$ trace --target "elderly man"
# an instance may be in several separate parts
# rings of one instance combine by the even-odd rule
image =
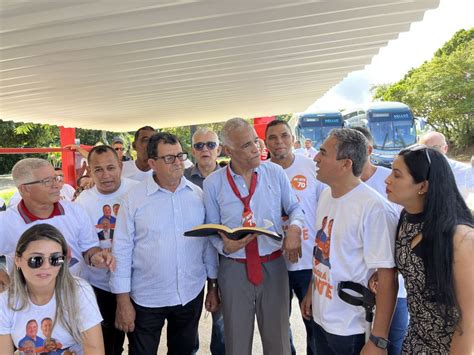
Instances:
[[[231,240],[224,233],[210,238],[221,256],[218,276],[224,319],[226,354],[251,354],[255,316],[256,316],[262,340],[264,354],[290,354],[288,310],[289,299],[288,275],[282,253],[282,243],[261,235],[250,234],[240,240]],[[242,118],[233,118],[225,123],[221,135],[225,153],[231,157],[230,164],[207,177],[204,183],[204,198],[206,209],[206,222],[225,225],[231,228],[242,226],[254,226],[263,227],[272,224],[272,229],[282,235],[281,216],[282,209],[290,218],[283,242],[283,248],[292,262],[296,262],[301,255],[301,229],[303,225],[303,214],[282,167],[269,162],[261,164],[258,138],[252,126]]]
[[[317,179],[331,187],[323,191],[318,204],[316,226],[319,230],[316,235],[313,262],[313,279],[301,306],[303,315],[308,318],[313,317],[316,343],[316,354],[381,354],[386,353],[390,323],[396,301],[397,285],[394,257],[394,241],[398,219],[397,213],[387,200],[359,179],[367,157],[367,143],[365,137],[359,132],[349,128],[334,129],[323,143],[315,159],[318,168]],[[366,322],[364,309],[344,302],[338,295],[339,282],[350,281],[366,287],[370,277],[378,268],[378,284],[376,302],[376,313],[369,342],[365,343]]]
[[[153,172],[145,181],[130,190],[120,209],[115,228],[113,253],[119,261],[116,272],[111,275],[111,289],[117,296],[116,326],[123,331],[129,332],[130,354],[156,354],[158,347],[162,328],[166,319],[167,324],[168,354],[191,354],[195,343],[203,303],[205,282],[208,278],[208,292],[206,298],[206,309],[214,312],[218,305],[217,282],[217,254],[207,238],[193,238],[183,236],[184,232],[204,222],[205,214],[201,189],[184,178],[184,161],[187,157],[176,136],[168,133],[158,133],[150,138],[148,145],[148,162]]]
[[[131,160],[123,162],[122,173],[122,177],[123,177],[139,181],[143,181],[150,175],[152,175],[152,170],[148,164],[147,147],[148,142],[151,136],[155,134],[156,132],[154,128],[150,126],[145,126],[138,129],[135,133],[134,137],[134,141],[131,146],[136,150],[137,156],[136,160]]]
[[[89,153],[88,160],[91,175],[95,186],[82,192],[76,201],[87,212],[91,224],[95,226],[95,235],[102,248],[111,249],[114,235],[115,217],[111,216],[111,206],[118,206],[114,209],[118,210],[120,205],[130,189],[139,183],[137,181],[121,177],[121,162],[117,153],[112,147],[105,145],[95,146]],[[107,355],[122,354],[125,333],[115,328],[116,297],[111,292],[109,284],[110,274],[102,270],[89,269],[87,278],[93,287],[103,319],[102,324],[102,331],[104,338],[105,351]],[[108,206],[109,211],[104,216],[104,206]]]
[[[55,174],[53,166],[46,160],[35,158],[27,158],[16,163],[12,170],[13,180],[21,195],[22,199],[17,205],[0,214],[0,255],[13,256],[18,241],[23,232],[30,227],[38,223],[48,223],[59,229],[63,234],[70,248],[70,254],[68,260],[71,272],[79,276],[83,274],[86,265],[111,269],[115,267],[115,260],[108,252],[100,248],[93,226],[84,210],[79,205],[65,201],[60,201],[60,184],[62,177]]]
[[[208,128],[203,127],[197,130],[192,137],[192,154],[195,160],[195,165],[186,169],[185,168],[184,176],[192,182],[202,188],[204,179],[213,172],[220,168],[216,161],[221,152],[219,141],[217,134]]]
[[[420,137],[419,143],[438,150],[445,155],[455,177],[458,188],[463,195],[466,199],[469,189],[474,188],[474,181],[471,174],[471,169],[469,165],[458,162],[454,160],[450,159],[446,156],[449,148],[444,135],[438,132],[430,132]]]
[[[314,161],[301,155],[296,155],[292,150],[292,145],[294,141],[294,137],[287,122],[282,120],[274,120],[267,125],[266,132],[266,144],[271,154],[271,161],[276,164],[280,165],[284,170],[290,181],[292,187],[304,212],[304,224],[302,246],[302,258],[296,263],[291,263],[287,261],[287,266],[289,279],[290,297],[290,313],[291,311],[291,300],[294,293],[301,304],[306,293],[312,277],[312,259],[313,249],[316,232],[314,224],[316,220],[316,210],[320,194],[326,186],[316,179],[316,169]],[[307,334],[307,354],[316,354],[311,321],[303,319]],[[292,354],[296,353],[293,345],[292,338],[290,338]],[[282,216],[284,226],[286,224],[287,215]]]
[[[199,129],[192,135],[192,154],[195,160],[195,165],[185,169],[184,176],[202,189],[204,179],[213,172],[220,168],[216,161],[221,152],[218,135],[210,129],[204,127]],[[213,323],[211,337],[210,350],[213,355],[225,354],[225,349],[222,312],[218,310],[212,313]],[[197,353],[199,346],[199,339],[197,339],[193,354]]]

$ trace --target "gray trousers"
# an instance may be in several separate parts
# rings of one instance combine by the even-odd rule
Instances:
[[[221,256],[218,277],[218,282],[221,294],[224,323],[226,355],[244,355],[252,353],[252,346],[255,320],[256,316],[263,347],[264,355],[290,355],[289,328],[289,292],[287,268],[283,257],[262,264],[264,279],[260,285],[256,286],[247,280],[246,264],[237,262],[231,259]]]

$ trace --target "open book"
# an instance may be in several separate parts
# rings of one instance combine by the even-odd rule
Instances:
[[[228,227],[223,225],[213,224],[203,224],[199,225],[184,233],[185,236],[197,237],[213,235],[216,235],[218,231],[224,232],[231,239],[235,240],[239,240],[243,238],[247,235],[251,233],[255,233],[267,236],[275,240],[280,241],[282,240],[282,236],[274,232],[264,228],[258,227],[239,227],[232,229]]]

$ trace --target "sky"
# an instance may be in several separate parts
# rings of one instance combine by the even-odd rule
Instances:
[[[411,24],[409,32],[401,33],[398,39],[390,41],[386,47],[380,49],[379,54],[373,57],[372,62],[362,70],[352,72],[338,84],[332,88],[322,97],[308,107],[307,112],[317,109],[325,108],[340,109],[344,108],[349,109],[364,107],[372,101],[370,90],[372,86],[378,84],[393,83],[399,80],[412,68],[417,67],[427,60],[431,59],[435,52],[439,48],[455,34],[460,29],[469,29],[474,27],[474,0],[441,0],[437,9],[427,11],[422,21]],[[401,56],[400,53],[404,53],[408,55]]]

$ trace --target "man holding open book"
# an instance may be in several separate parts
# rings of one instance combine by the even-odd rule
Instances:
[[[288,279],[285,262],[282,256],[282,248],[290,261],[295,262],[301,257],[301,230],[303,223],[303,214],[282,167],[269,162],[260,164],[260,153],[257,136],[253,127],[241,118],[233,118],[224,125],[221,138],[226,154],[232,158],[228,167],[219,170],[207,177],[204,183],[204,199],[206,210],[206,223],[221,224],[231,228],[241,227],[265,227],[265,219],[273,224],[272,229],[282,235],[281,218],[282,209],[289,217],[289,224],[283,242],[255,233],[238,240],[228,238],[225,233],[219,231],[219,236],[212,236],[211,241],[221,255],[218,275],[225,329],[226,354],[251,354],[255,317],[256,315],[265,354],[290,354],[288,327],[289,298]]]

